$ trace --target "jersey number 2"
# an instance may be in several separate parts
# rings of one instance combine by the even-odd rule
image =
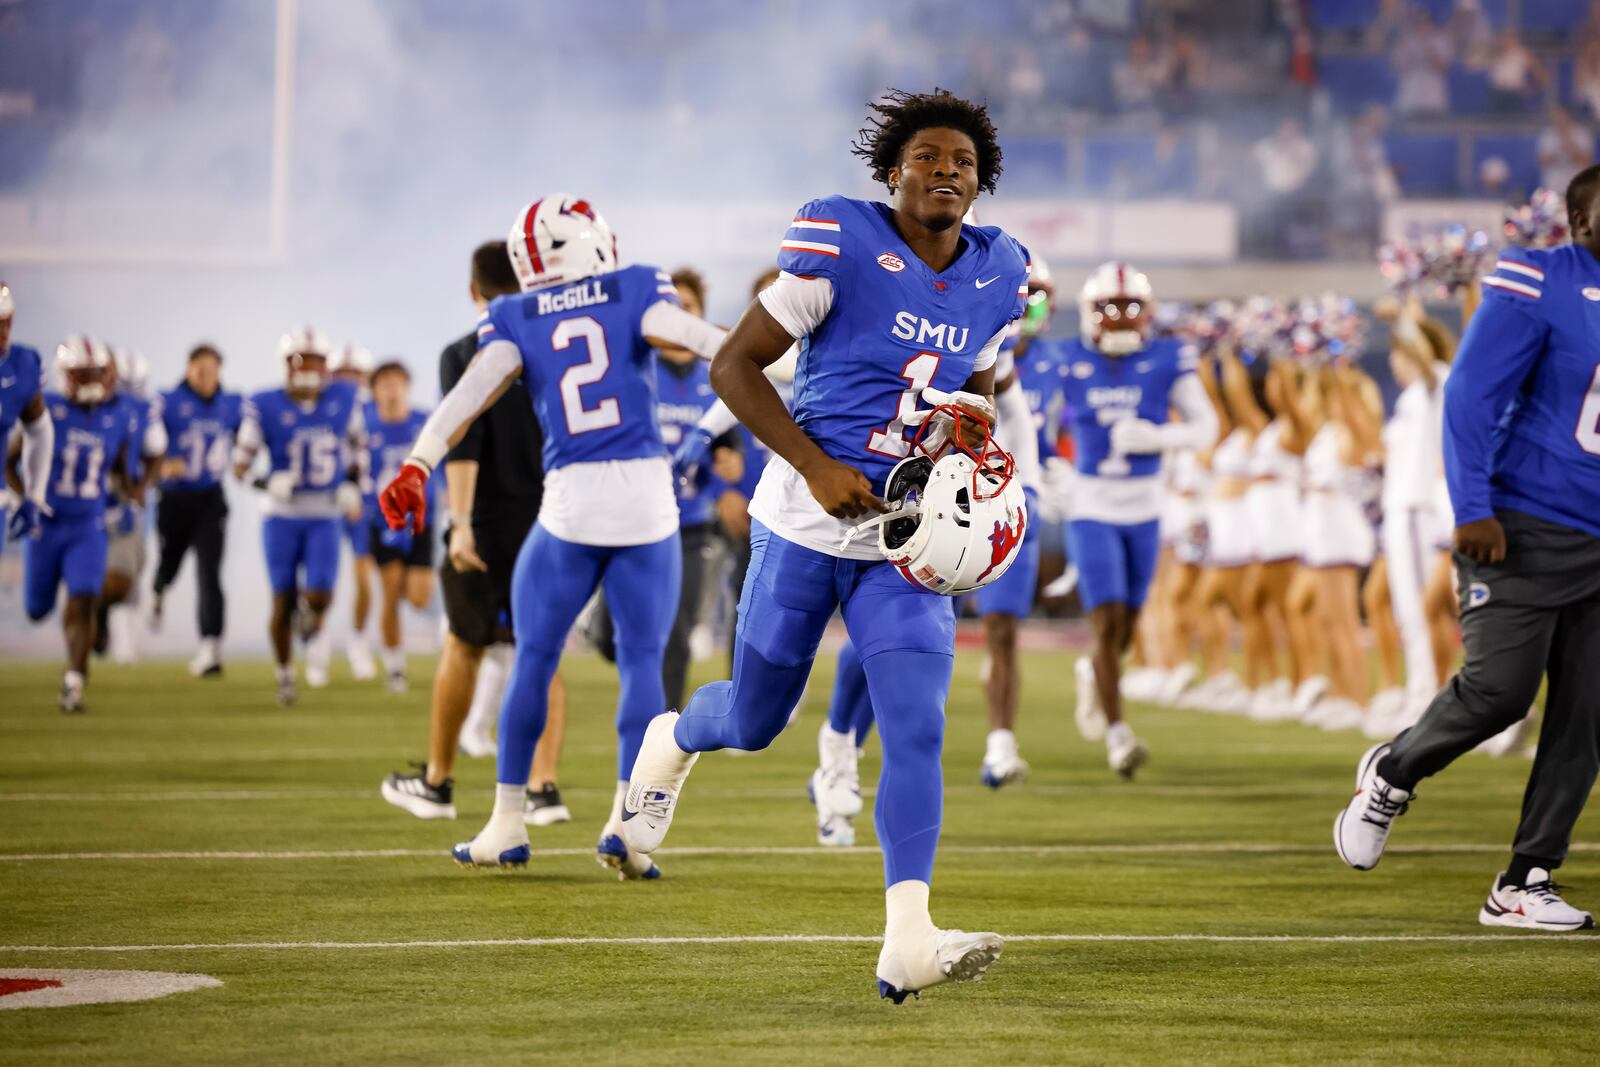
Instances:
[[[1597,364],[1580,413],[1579,423],[1575,435],[1577,441],[1584,451],[1592,455],[1600,455],[1600,364]]]
[[[588,361],[573,365],[561,377],[559,387],[568,434],[575,435],[615,427],[621,423],[619,402],[614,398],[604,398],[593,408],[585,407],[580,391],[582,387],[600,381],[609,369],[610,360],[603,327],[593,317],[582,316],[561,321],[553,332],[551,343],[556,352],[565,350],[576,340],[584,341],[589,353]]]
[[[941,358],[938,354],[925,352],[917,355],[908,361],[900,375],[909,381],[910,387],[901,393],[895,418],[882,430],[873,430],[867,446],[869,451],[896,459],[904,458],[910,454],[911,443],[905,437],[905,419],[916,411],[921,391],[929,386],[935,375]]]

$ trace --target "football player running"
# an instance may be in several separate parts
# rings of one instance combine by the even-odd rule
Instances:
[[[941,747],[954,647],[953,602],[930,587],[974,588],[923,559],[897,567],[884,558],[900,537],[880,526],[880,546],[854,541],[852,525],[886,508],[920,464],[928,483],[917,506],[893,524],[911,523],[923,547],[990,535],[979,564],[998,574],[1014,558],[1026,521],[1016,480],[979,492],[984,473],[967,456],[990,456],[995,358],[1010,323],[1022,313],[1029,267],[1025,249],[997,228],[961,224],[977,193],[994,189],[1001,165],[995,131],[984,108],[940,91],[930,94],[889,93],[854,147],[891,194],[888,204],[831,196],[804,204],[790,225],[777,257],[783,275],[751,304],[713,361],[712,382],[729,408],[774,452],[751,504],[753,552],[741,599],[732,680],[701,687],[683,709],[652,720],[629,786],[623,826],[629,847],[653,852],[668,831],[686,776],[702,751],[763,749],[780,733],[803,690],[827,621],[839,608],[865,668],[885,752],[875,817],[885,860],[887,924],[877,970],[879,992],[896,1001],[941,981],[979,979],[1002,951],[999,936],[938,929],[929,917],[929,885],[942,815]],[[968,454],[914,459],[910,428],[935,424],[921,401],[955,423]],[[792,417],[764,372],[801,339]],[[939,506],[936,474],[966,470],[962,499],[970,510],[969,529],[959,528],[958,500]]]
[[[36,528],[39,518],[48,510],[46,502],[49,474],[54,452],[54,428],[43,395],[43,372],[40,354],[31,347],[12,344],[10,340],[16,305],[10,288],[0,283],[0,448],[9,448],[12,432],[20,421],[22,432],[18,455],[18,477],[15,486],[0,486],[0,539],[22,540]]]
[[[279,347],[286,371],[286,387],[257,392],[247,400],[234,454],[235,477],[245,481],[260,450],[268,451],[268,473],[252,483],[264,490],[262,540],[274,600],[268,628],[276,659],[279,704],[291,705],[297,698],[292,641],[296,625],[307,647],[306,682],[313,689],[328,685],[329,647],[321,628],[332,597],[338,570],[341,517],[351,518],[362,509],[360,486],[365,465],[364,429],[356,385],[328,379],[329,344],[319,332],[307,327],[282,336]]]
[[[1066,343],[1063,357],[1070,371],[1064,380],[1078,471],[1072,517],[1067,526],[1070,555],[1080,571],[1080,601],[1089,612],[1093,635],[1092,653],[1077,662],[1077,723],[1087,740],[1105,739],[1110,769],[1129,779],[1149,754],[1123,717],[1120,689],[1121,660],[1130,645],[1159,554],[1160,468],[1163,451],[1209,447],[1216,438],[1218,418],[1194,370],[1195,354],[1174,338],[1154,337],[1155,301],[1148,278],[1125,263],[1107,262],[1090,274],[1079,294],[1080,339]],[[1183,421],[1167,422],[1174,408]]]
[[[131,454],[137,448],[134,423],[127,408],[113,403],[112,356],[100,341],[74,335],[62,343],[55,356],[60,392],[46,392],[44,399],[54,426],[54,448],[45,503],[25,503],[22,511],[32,517],[24,549],[24,601],[28,618],[38,623],[52,612],[62,583],[68,590],[62,618],[68,659],[60,696],[61,711],[75,713],[84,711],[84,692],[96,622],[95,606],[105,576],[107,552],[106,514],[108,483],[114,479],[131,494],[135,492]]]
[[[617,784],[611,814],[601,832],[596,858],[625,879],[656,878],[660,873],[646,849],[626,847],[621,838],[623,793],[646,727],[664,705],[662,658],[679,595],[681,561],[677,506],[670,464],[656,418],[654,349],[672,344],[709,358],[725,333],[684,311],[668,275],[648,265],[618,269],[615,238],[599,214],[583,199],[556,193],[520,210],[507,242],[523,293],[495,298],[479,323],[479,355],[429,419],[399,473],[379,497],[389,527],[424,526],[426,479],[470,424],[520,376],[524,379],[543,433],[545,488],[538,520],[520,550],[513,578],[512,609],[517,653],[500,718],[495,806],[488,824],[475,838],[452,849],[458,863],[471,866],[523,866],[530,856],[524,813],[531,758],[545,724],[548,692],[569,630],[596,589],[603,587],[614,623],[619,675]]]
[[[373,552],[376,517],[363,510],[359,515],[346,515],[342,521],[345,538],[351,550],[353,593],[351,630],[346,641],[346,655],[353,677],[358,680],[370,680],[377,677],[378,669],[365,630],[371,613],[373,576],[376,567]],[[355,388],[364,407],[371,401],[371,390],[375,369],[375,358],[370,350],[352,342],[347,342],[330,352],[327,364],[329,376],[334,382],[347,383]]]

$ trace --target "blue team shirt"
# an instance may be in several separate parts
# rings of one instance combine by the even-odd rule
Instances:
[[[675,450],[687,432],[695,427],[701,417],[717,399],[709,380],[709,364],[700,358],[680,367],[657,358],[657,416],[663,441],[669,450]],[[692,483],[679,483],[676,487],[681,526],[689,526],[712,522],[716,500],[727,486],[711,472],[709,463],[703,465]]]
[[[1158,474],[1162,459],[1161,454],[1113,455],[1110,446],[1110,427],[1124,419],[1142,419],[1159,425],[1168,422],[1171,390],[1177,379],[1196,368],[1193,349],[1174,338],[1157,337],[1137,352],[1124,356],[1107,356],[1078,339],[1061,342],[1060,353],[1066,372],[1062,377],[1068,422],[1074,442],[1077,469],[1083,474],[1102,477],[1144,477]]]
[[[1057,442],[1065,408],[1066,379],[1070,371],[1061,342],[1036,337],[1030,341],[1024,355],[1016,360],[1017,387],[1022,389],[1038,433],[1038,449],[1041,460],[1057,455]]]
[[[369,515],[378,515],[377,494],[395,478],[429,415],[427,410],[411,409],[405,417],[395,423],[380,420],[376,403],[370,401],[362,405],[368,455],[367,484],[364,488],[364,498]],[[434,511],[437,478],[431,475],[426,483],[426,504],[429,515]]]
[[[1508,248],[1500,252],[1495,269],[1482,280],[1482,301],[1466,331],[1445,385],[1444,448],[1446,475],[1457,526],[1491,516],[1495,510],[1516,510],[1600,536],[1600,311],[1600,262],[1582,246],[1568,245],[1547,249]]]
[[[18,421],[24,408],[40,392],[42,383],[42,363],[38,352],[30,347],[12,344],[0,361],[0,442],[5,442]]]
[[[809,202],[800,209],[781,243],[777,264],[782,271],[802,277],[825,277],[833,283],[833,305],[823,322],[802,342],[794,385],[794,420],[829,456],[862,469],[879,493],[892,467],[908,454],[913,433],[900,419],[918,407],[917,393],[929,386],[948,391],[959,390],[972,375],[977,353],[1023,311],[1029,265],[1026,249],[998,228],[962,225],[963,248],[945,272],[937,273],[908,248],[893,224],[891,208],[885,204],[836,196]]]
[[[522,355],[524,381],[543,433],[543,469],[550,472],[572,463],[662,457],[667,455],[657,421],[655,351],[644,338],[641,322],[645,312],[657,302],[680,304],[669,276],[653,267],[637,265],[576,282],[495,298],[480,321],[478,335],[480,348],[500,339],[514,343]]]
[[[143,479],[145,471],[145,458],[143,452],[143,444],[147,429],[152,421],[160,418],[158,402],[126,392],[117,391],[108,403],[120,409],[130,423],[127,459],[129,478],[136,482]]]
[[[54,424],[54,449],[49,477],[47,503],[55,516],[64,520],[103,516],[107,502],[109,473],[125,456],[137,450],[137,439],[132,435],[135,427],[128,407],[111,401],[93,405],[76,405],[59,393],[47,392],[43,397]]]
[[[345,480],[351,462],[344,445],[358,401],[357,388],[353,383],[332,381],[328,382],[312,407],[306,410],[282,388],[262,391],[252,395],[246,403],[246,416],[254,415],[260,427],[264,445],[268,452],[271,472],[290,471],[297,475],[296,493],[329,493]]]
[[[163,491],[196,491],[213,489],[219,485],[229,466],[234,440],[243,417],[244,398],[240,395],[219,390],[207,401],[185,382],[161,394],[162,419],[168,435],[168,458],[182,459],[185,469],[179,477],[161,480],[160,486]]]

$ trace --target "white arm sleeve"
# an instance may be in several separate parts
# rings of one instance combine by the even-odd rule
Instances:
[[[1170,393],[1171,404],[1178,409],[1182,417],[1182,422],[1162,424],[1159,429],[1163,449],[1206,449],[1215,443],[1219,427],[1217,415],[1197,376],[1188,372],[1177,379]]]
[[[980,372],[996,366],[999,356],[999,349],[1009,330],[1009,326],[1004,327],[989,340],[978,353],[973,368],[974,372]]]
[[[696,426],[715,439],[738,425],[738,419],[721,399],[718,399],[705,413]]]
[[[661,299],[646,310],[641,318],[641,331],[646,338],[689,350],[702,358],[711,359],[728,332],[690,313],[678,306]]]
[[[445,395],[420,432],[408,458],[420,462],[431,474],[449,450],[451,437],[474,419],[505,382],[520,373],[522,368],[522,354],[513,342],[495,339],[478,352],[454,387]]]
[[[244,406],[241,423],[235,437],[233,460],[236,467],[248,467],[253,461],[257,452],[263,443],[263,436],[259,420],[259,413],[254,404],[247,401]]]
[[[763,306],[791,337],[798,339],[809,335],[824,321],[831,309],[835,297],[832,282],[826,278],[804,278],[782,271],[776,281],[760,293],[758,298]]]
[[[168,436],[164,423],[157,414],[153,413],[151,419],[147,425],[142,443],[142,453],[145,458],[160,458],[166,455],[169,443]]]
[[[20,461],[20,472],[26,498],[42,504],[47,495],[48,479],[54,448],[54,429],[53,422],[47,406],[42,411],[40,417],[31,422],[24,421],[22,428],[23,437]]]
[[[1038,451],[1038,435],[1032,414],[1020,384],[1015,384],[997,393],[995,399],[998,417],[996,432],[997,441],[1013,455],[1016,473],[1024,487],[1037,489],[1041,482],[1040,459]]]

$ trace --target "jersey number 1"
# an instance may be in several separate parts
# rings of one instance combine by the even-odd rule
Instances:
[[[896,459],[904,458],[910,454],[911,443],[905,437],[905,419],[915,412],[921,391],[930,385],[937,371],[941,356],[924,351],[908,361],[900,375],[909,381],[910,387],[901,393],[895,418],[882,430],[873,430],[867,446],[869,451]]]
[[[589,360],[571,366],[561,377],[559,387],[568,434],[575,435],[620,426],[620,406],[615,398],[604,398],[593,408],[585,407],[580,391],[582,387],[600,381],[609,369],[610,360],[603,327],[593,317],[581,316],[561,321],[554,330],[551,341],[552,348],[557,351],[564,351],[576,340],[584,341],[589,353]]]

